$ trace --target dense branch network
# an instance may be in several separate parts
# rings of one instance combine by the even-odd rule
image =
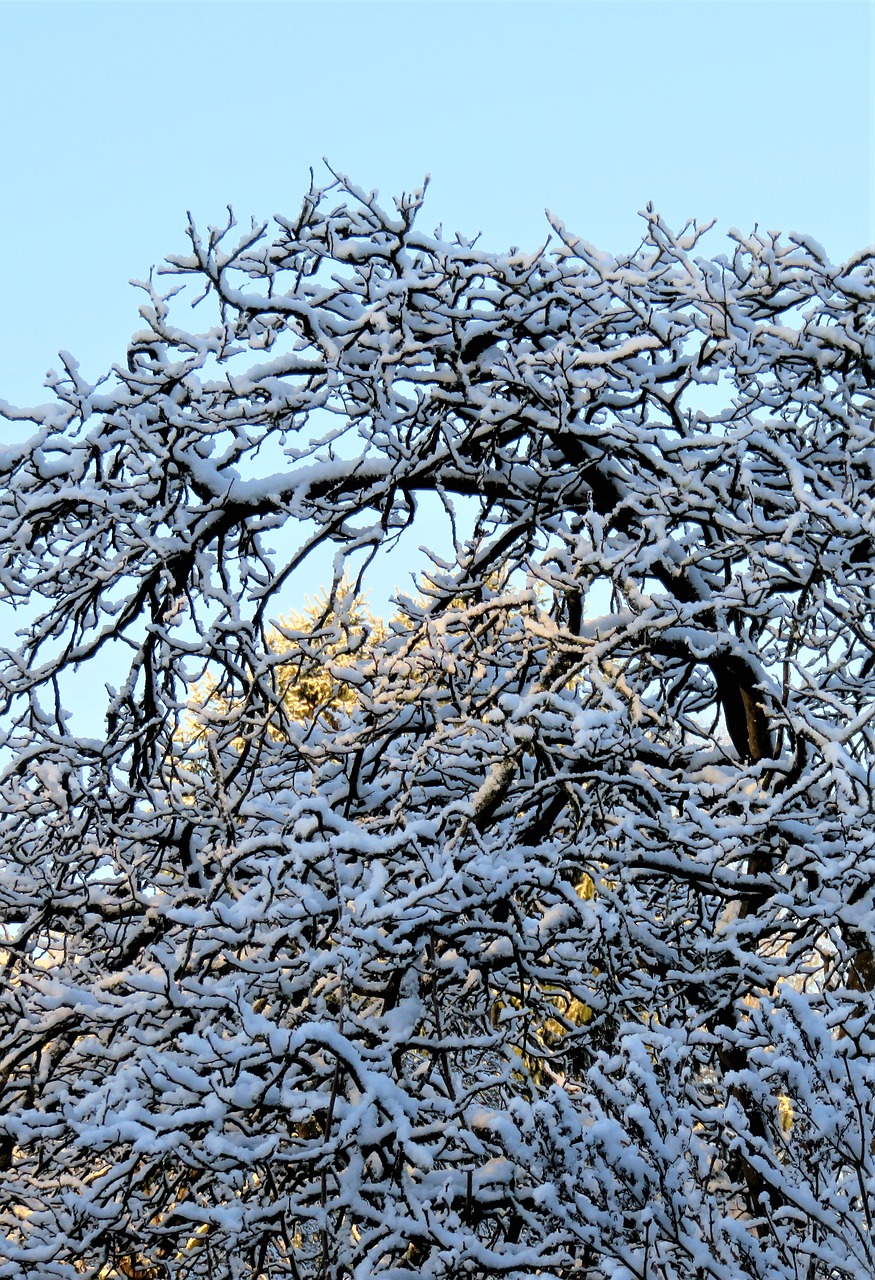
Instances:
[[[873,255],[836,267],[810,238],[735,234],[729,255],[702,259],[695,224],[677,236],[649,209],[642,244],[625,259],[602,254],[552,221],[552,242],[535,253],[493,253],[418,230],[422,191],[384,208],[344,179],[307,195],[297,220],[189,233],[190,253],[170,258],[163,271],[215,309],[211,329],[177,328],[178,300],[151,281],[126,360],[93,387],[67,358],[48,407],[3,412],[36,433],[0,450],[0,594],[22,629],[2,651],[0,1118],[0,1277],[433,1277],[868,1280],[875,1271],[872,720],[875,703],[875,339]],[[384,627],[366,626],[345,577],[366,586],[369,565],[412,529],[433,525],[436,503],[448,522],[417,593]],[[322,544],[336,549],[334,582],[320,616],[288,620],[296,569]],[[105,733],[85,738],[69,713],[78,689],[102,690],[107,670]]]

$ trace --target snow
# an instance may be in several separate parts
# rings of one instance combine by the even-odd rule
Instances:
[[[172,322],[173,299],[145,283],[144,325],[109,379],[91,388],[67,355],[52,405],[1,412],[33,438],[0,448],[0,603],[20,607],[0,653],[3,772],[0,776],[0,1076],[0,1277],[131,1274],[227,1280],[263,1274],[384,1280],[585,1276],[587,1280],[872,1280],[875,1185],[875,910],[873,525],[871,259],[861,255],[842,275],[809,236],[734,235],[731,252],[711,262],[695,257],[697,228],[676,234],[649,208],[643,245],[628,259],[605,256],[555,222],[558,249],[500,255],[418,231],[419,194],[386,213],[372,195],[338,179],[340,192],[310,193],[300,219],[199,235],[167,273],[195,277],[218,307],[200,333]],[[383,626],[366,623],[344,571],[384,554],[407,528],[432,551],[432,573]],[[287,626],[287,584],[299,557],[326,547],[336,570],[324,616]],[[80,737],[63,704],[71,678],[91,688],[103,736]]]

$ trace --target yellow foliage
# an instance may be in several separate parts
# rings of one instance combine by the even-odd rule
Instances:
[[[280,629],[271,629],[267,637],[268,648],[276,655],[289,654],[289,662],[276,667],[277,690],[287,714],[298,723],[310,720],[321,711],[334,724],[333,710],[350,710],[356,699],[355,687],[343,679],[343,668],[351,670],[372,657],[375,645],[385,638],[386,626],[372,615],[360,597],[352,601],[348,611],[331,606],[324,591],[315,602],[307,603],[304,610],[279,617]],[[339,599],[343,604],[349,597],[349,587],[343,583],[339,590]]]
[[[784,1134],[789,1136],[794,1126],[795,1113],[790,1098],[784,1094],[780,1094],[778,1098],[777,1111],[779,1127]]]
[[[289,657],[271,668],[276,707],[295,723],[306,723],[320,716],[334,729],[339,724],[337,713],[351,710],[356,700],[355,683],[344,678],[344,669],[351,673],[372,658],[375,646],[386,637],[386,625],[371,614],[360,597],[352,599],[348,583],[341,583],[332,601],[324,590],[315,600],[306,602],[303,610],[283,614],[265,636],[269,655]],[[240,699],[230,699],[220,691],[215,680],[208,677],[193,686],[186,723],[178,737],[182,742],[199,742],[209,738],[211,722],[230,720],[241,705]],[[267,723],[266,732],[276,742],[284,738],[281,722]],[[244,745],[241,737],[233,742],[238,751]]]

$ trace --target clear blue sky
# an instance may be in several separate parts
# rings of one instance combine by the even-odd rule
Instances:
[[[546,234],[545,205],[600,248],[632,249],[641,234],[637,212],[650,199],[672,224],[717,216],[720,228],[805,230],[839,259],[875,239],[873,195],[875,88],[875,5],[867,0],[642,0],[520,1],[270,2],[12,3],[0,1],[0,128],[2,132],[0,303],[0,396],[23,405],[47,399],[41,383],[59,348],[70,349],[93,379],[123,356],[128,335],[138,326],[139,293],[126,285],[169,252],[183,251],[186,208],[202,223],[221,220],[230,201],[241,220],[297,211],[309,172],[325,156],[365,187],[379,187],[386,199],[433,174],[426,224],[483,236],[487,247],[536,246]],[[411,543],[369,581],[378,611],[418,557]],[[331,578],[325,554],[290,587],[289,605]],[[94,733],[101,732],[103,700],[82,684],[74,701]]]
[[[671,222],[716,216],[720,225],[808,230],[838,258],[874,239],[875,6],[867,0],[694,0],[523,2],[260,2],[46,3],[0,3],[3,259],[0,268],[0,396],[21,404],[44,400],[42,378],[61,347],[71,350],[92,378],[120,357],[137,319],[138,294],[125,283],[182,246],[185,209],[204,222],[219,220],[230,201],[241,218],[296,210],[311,166],[323,157],[387,197],[433,176],[427,222],[469,234],[482,229],[486,245],[534,247],[546,231],[542,210],[548,205],[577,232],[607,250],[630,248],[638,241],[640,208],[650,198]]]

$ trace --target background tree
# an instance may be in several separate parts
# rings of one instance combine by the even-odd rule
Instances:
[[[736,234],[728,256],[697,258],[695,225],[676,236],[648,209],[643,243],[626,259],[604,256],[554,221],[552,248],[497,254],[418,231],[419,191],[387,210],[341,179],[306,196],[299,218],[200,234],[165,269],[216,305],[212,326],[191,334],[171,321],[170,298],[151,284],[126,361],[95,387],[67,360],[51,405],[6,416],[37,425],[32,440],[4,448],[0,586],[23,620],[19,647],[3,650],[2,865],[5,979],[0,998],[2,1121],[0,1276],[426,1277],[868,1280],[875,1271],[873,1122],[873,497],[873,255],[834,267],[810,238]],[[337,588],[414,524],[425,494],[444,503],[454,544],[438,547],[420,598],[357,656],[351,598]],[[278,627],[282,593],[297,566],[321,543],[337,548],[331,606],[314,628]],[[354,696],[302,717],[287,700],[290,654],[324,665]],[[108,693],[104,736],[76,735],[68,688],[124,659],[127,674]],[[205,732],[186,732],[195,682],[208,679],[216,696],[201,707]]]
[[[266,652],[279,660],[273,672],[277,703],[291,720],[306,723],[319,718],[336,729],[338,721],[337,711],[348,711],[355,705],[360,663],[373,661],[375,645],[386,636],[385,623],[374,617],[363,598],[356,598],[347,581],[340,581],[330,595],[323,591],[314,601],[308,600],[304,609],[282,615],[266,635]],[[219,691],[214,681],[207,676],[194,687],[190,701],[191,715],[179,736],[183,743],[196,739],[208,748],[215,723],[225,724],[236,713],[243,715],[244,703],[230,703]],[[267,732],[282,738],[282,729],[268,725]],[[245,749],[242,739],[237,748]]]

